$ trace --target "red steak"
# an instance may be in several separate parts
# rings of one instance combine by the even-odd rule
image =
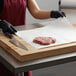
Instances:
[[[48,45],[56,42],[56,39],[51,37],[37,37],[35,38],[34,38],[33,42],[39,44],[44,45]]]

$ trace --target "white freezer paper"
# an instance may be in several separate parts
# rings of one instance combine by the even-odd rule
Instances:
[[[59,19],[52,21],[51,20],[49,24],[46,24],[48,25],[40,28],[29,30],[22,31],[18,31],[17,34],[19,36],[24,40],[30,44],[34,47],[38,49],[50,46],[62,44],[74,41],[76,41],[76,37],[75,33],[76,35],[76,30],[69,21],[65,18],[59,18]],[[37,36],[51,37],[55,38],[56,39],[56,43],[48,45],[40,45],[32,42],[35,37],[39,37]]]
[[[61,0],[61,6],[64,7],[76,7],[76,0]]]

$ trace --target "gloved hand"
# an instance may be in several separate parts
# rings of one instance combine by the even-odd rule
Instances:
[[[64,17],[65,16],[66,17],[65,13],[61,11],[51,11],[51,18],[55,18]]]
[[[9,35],[10,37],[11,34],[15,34],[16,31],[17,33],[16,29],[11,25],[13,24],[11,24],[5,20],[1,20],[3,21],[0,21],[0,27],[2,30],[2,31],[5,35]]]

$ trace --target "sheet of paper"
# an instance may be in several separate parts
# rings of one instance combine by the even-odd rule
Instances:
[[[61,0],[61,6],[64,7],[76,7],[76,0]]]
[[[48,25],[51,31],[55,33],[53,34],[55,34],[67,40],[68,41],[76,41],[76,34],[75,36],[76,32],[76,28],[69,22],[67,18],[63,17],[65,18],[60,18],[54,21],[53,21],[49,24]]]
[[[76,41],[76,34],[75,36],[76,32],[76,28],[75,30],[74,28],[71,23],[70,23],[65,19],[57,19],[57,20],[53,22],[53,21],[49,24],[48,25],[43,27],[30,30],[18,31],[17,34],[19,36],[24,40],[30,44],[34,47],[38,49],[50,46],[62,44],[67,43],[74,41]],[[40,37],[38,36],[51,37],[52,37],[56,39],[56,43],[48,45],[41,45],[34,43],[33,44],[33,39],[36,37]]]

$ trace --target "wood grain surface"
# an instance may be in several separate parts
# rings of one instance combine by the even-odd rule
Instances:
[[[15,35],[13,35],[16,39],[22,43],[25,47],[27,47],[28,50],[25,50],[20,48],[16,46],[10,42],[9,41],[10,39],[5,36],[6,35],[0,34],[0,47],[3,47],[1,48],[6,49],[4,50],[10,54],[19,61],[22,62],[28,61],[41,58],[45,58],[46,57],[59,55],[67,53],[76,52],[76,42],[72,42],[64,44],[52,46],[45,48],[40,49],[36,49],[28,43],[27,42],[23,40],[19,37]]]

